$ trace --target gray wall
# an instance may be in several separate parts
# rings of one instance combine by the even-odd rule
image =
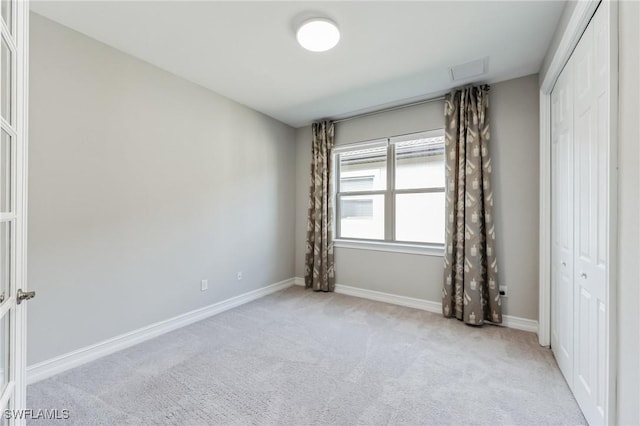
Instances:
[[[624,1],[619,3],[619,138],[618,237],[618,322],[619,326],[618,335],[618,425],[640,425],[640,342],[640,316],[639,312],[640,300],[640,267],[638,263],[640,256],[640,175],[638,168],[640,161],[640,100],[640,86],[638,79],[640,72],[640,4],[634,1]]]
[[[293,129],[272,119],[32,13],[31,24],[29,226],[29,284],[39,295],[29,306],[29,365],[186,312],[294,276],[294,210],[295,150]],[[200,279],[209,279],[209,291],[200,292]],[[236,281],[236,271],[244,271],[244,280]]]
[[[504,301],[505,314],[531,319],[538,319],[538,271],[539,127],[538,75],[533,75],[492,85],[490,95],[491,126],[492,136],[490,149],[494,162],[493,178],[496,200],[494,213],[497,226],[497,247],[499,259],[501,284],[508,286],[508,296]],[[340,284],[440,302],[442,281],[442,257],[393,253],[354,249],[336,248],[336,280]],[[443,127],[443,102],[435,102],[336,124],[336,145],[394,135]],[[311,129],[305,126],[296,131],[296,153],[297,173],[296,196],[296,276],[304,277],[304,255],[309,176]]]

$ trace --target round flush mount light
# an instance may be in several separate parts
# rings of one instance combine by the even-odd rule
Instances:
[[[314,18],[303,22],[298,29],[296,36],[299,44],[304,48],[313,52],[321,52],[329,50],[337,45],[340,39],[340,33],[335,23],[328,19],[322,18]]]

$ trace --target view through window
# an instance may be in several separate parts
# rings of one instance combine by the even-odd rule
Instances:
[[[335,199],[338,220],[337,225],[337,238],[444,245],[445,196],[444,189],[445,171],[443,130],[437,130],[337,148],[336,160],[337,188]]]

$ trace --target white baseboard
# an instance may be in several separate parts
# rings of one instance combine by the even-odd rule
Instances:
[[[537,334],[539,330],[539,324],[537,320],[533,320],[525,318],[507,315],[503,315],[503,320],[502,325],[506,327],[520,330],[532,332]]]
[[[30,384],[50,377],[99,358],[196,322],[289,287],[296,281],[292,278],[262,288],[245,293],[217,303],[185,313],[115,337],[33,365],[27,367],[27,383]]]
[[[438,313],[442,313],[442,307],[441,302],[437,302],[421,299],[397,295],[365,289],[340,284],[336,284],[335,289],[336,293],[377,301],[424,310],[429,312]],[[510,328],[537,333],[538,331],[538,321],[524,318],[507,315],[503,315],[503,323],[500,325]],[[294,277],[294,284],[304,286],[304,278],[298,277]]]
[[[435,313],[442,313],[442,307],[441,303],[410,297],[395,295],[387,293],[370,290],[343,285],[336,285],[336,293],[378,301],[427,311]]]

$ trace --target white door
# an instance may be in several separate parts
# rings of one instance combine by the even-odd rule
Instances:
[[[611,136],[611,42],[612,26],[610,21],[612,3],[602,1],[557,82],[552,93],[552,347],[558,364],[587,420],[592,425],[609,423],[610,398],[614,389],[609,374],[610,368],[611,328],[610,313],[610,273],[612,238],[610,218],[615,205],[611,189],[615,174],[611,169],[613,148]]]
[[[609,260],[609,238],[610,126],[610,75],[610,44],[609,3],[603,3],[596,12],[574,52],[574,89],[575,187],[574,202],[575,206],[574,265],[574,375],[573,392],[587,419],[592,425],[605,423],[608,358],[608,303],[607,296]]]
[[[23,424],[26,401],[25,358],[25,345],[26,303],[20,303],[31,295],[25,293],[26,237],[26,126],[27,122],[26,109],[28,25],[28,2],[20,0],[1,0],[0,103],[1,110],[0,169],[0,411],[3,424]]]
[[[574,224],[573,205],[574,180],[573,173],[573,94],[572,61],[570,60],[561,74],[551,94],[552,132],[551,145],[552,207],[552,239],[551,284],[552,298],[551,345],[558,364],[567,382],[571,384],[573,379],[573,301],[574,297],[573,278],[573,228]]]

